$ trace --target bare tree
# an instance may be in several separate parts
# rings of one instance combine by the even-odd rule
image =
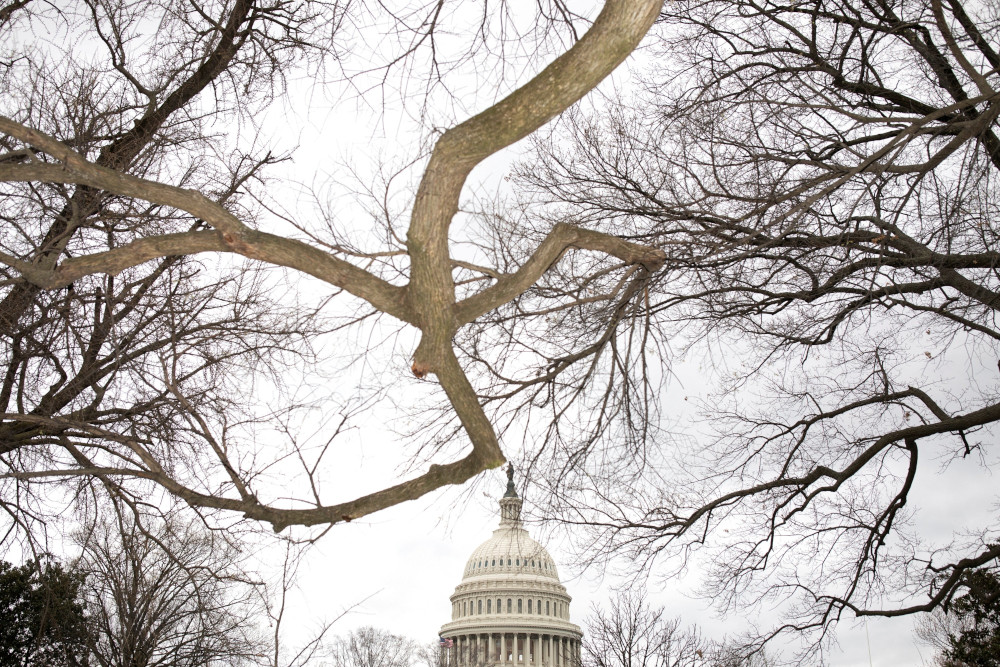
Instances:
[[[418,645],[412,640],[369,625],[350,632],[347,636],[338,638],[335,642],[332,651],[332,664],[336,667],[411,667],[418,659]]]
[[[607,612],[595,604],[586,622],[583,645],[583,666],[588,667],[681,667],[707,664],[705,657],[709,650],[709,643],[702,640],[696,629],[685,630],[680,627],[680,618],[667,618],[663,607],[650,607],[643,592],[634,589],[618,592],[609,603]]]
[[[605,555],[625,554],[641,567],[654,567],[668,555],[690,555],[706,541],[712,570],[707,590],[723,611],[778,608],[783,618],[758,636],[807,632],[813,648],[841,618],[906,615],[930,610],[951,600],[964,573],[1000,557],[991,472],[1000,417],[1000,356],[997,191],[1000,162],[997,34],[1000,18],[995,4],[955,0],[858,2],[684,1],[668,5],[640,88],[568,117],[543,140],[520,172],[525,211],[496,220],[497,248],[540,233],[555,221],[568,220],[665,250],[667,267],[647,285],[644,335],[618,338],[602,373],[630,375],[639,389],[646,368],[668,366],[672,356],[700,356],[718,383],[700,406],[704,422],[692,432],[695,447],[671,436],[655,404],[639,424],[625,399],[609,392],[608,409],[576,433],[552,421],[554,464],[543,462],[557,512]],[[921,530],[919,509],[932,504],[941,467],[962,465],[965,492],[978,496],[967,505],[995,517],[978,521],[957,511],[952,535]],[[535,290],[517,306],[558,320],[567,340],[608,319],[587,320],[587,280],[577,279],[574,292]],[[596,395],[569,396],[538,389],[533,402],[557,416]],[[627,456],[609,458],[600,440],[628,444]],[[657,395],[635,392],[635,406]]]
[[[29,529],[62,493],[79,493],[80,485],[140,502],[154,486],[203,511],[233,512],[274,526],[330,524],[352,519],[464,480],[505,460],[496,433],[453,343],[459,330],[529,290],[561,257],[585,251],[607,259],[599,270],[622,278],[613,299],[627,304],[663,262],[663,252],[607,233],[561,223],[500,268],[483,267],[451,256],[452,225],[468,175],[484,159],[532,133],[592,90],[633,51],[658,15],[660,0],[609,0],[584,35],[575,32],[583,23],[559,0],[536,3],[536,26],[522,34],[511,29],[505,4],[487,6],[465,49],[447,61],[437,40],[453,3],[375,3],[228,1],[127,4],[92,0],[70,10],[35,2],[11,3],[1,14],[0,86],[5,93],[0,123],[1,261],[0,340],[6,367],[0,387],[3,504],[13,523]],[[433,88],[484,52],[503,56],[512,40],[533,35],[550,51],[559,26],[569,27],[571,46],[520,87],[476,115],[436,136],[409,214],[404,242],[398,220],[387,220],[383,247],[363,251],[347,240],[351,230],[291,219],[297,237],[267,232],[282,219],[267,206],[267,170],[285,157],[259,150],[233,127],[253,127],[258,114],[284,92],[288,73],[323,68],[368,43],[397,48],[378,71],[411,75]],[[405,482],[350,500],[322,496],[318,469],[327,447],[306,453],[294,437],[273,459],[299,458],[309,495],[288,500],[268,491],[260,476],[270,465],[245,431],[274,417],[249,411],[248,388],[269,374],[277,379],[295,358],[309,359],[311,337],[326,328],[308,307],[297,308],[266,266],[319,280],[358,312],[333,326],[385,315],[420,332],[411,367],[417,379],[434,375],[463,431],[465,454]],[[365,26],[386,39],[355,39]],[[233,267],[209,257],[238,259]],[[472,274],[456,283],[456,269]]]
[[[775,664],[765,652],[756,650],[748,650],[747,646],[742,646],[737,643],[722,643],[712,647],[708,664],[712,667],[771,667]]]
[[[75,569],[86,577],[86,602],[92,630],[91,660],[102,667],[153,667],[157,666],[198,667],[257,664],[268,646],[259,628],[261,584],[249,580],[240,563],[245,560],[220,534],[213,534],[198,526],[171,521],[158,526],[142,525],[131,516],[123,514],[102,522],[78,537],[82,552]]]
[[[414,654],[415,659],[413,664],[422,667],[443,667],[447,658],[444,647],[439,641],[428,644],[418,644]]]

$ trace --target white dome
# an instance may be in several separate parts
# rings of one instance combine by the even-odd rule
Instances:
[[[553,580],[558,583],[559,579],[555,563],[545,548],[531,537],[525,529],[516,525],[503,525],[494,531],[493,536],[474,550],[465,568],[463,582],[482,577],[495,577],[500,576],[506,579],[512,576],[542,577]]]
[[[513,468],[508,468],[508,489],[499,502],[501,521],[493,535],[474,550],[465,567],[462,578],[451,597],[453,618],[441,628],[442,643],[449,650],[448,667],[509,667],[504,664],[530,658],[530,667],[577,667],[581,629],[570,621],[570,595],[560,581],[556,565],[548,551],[528,534],[520,519],[522,502],[513,484]]]

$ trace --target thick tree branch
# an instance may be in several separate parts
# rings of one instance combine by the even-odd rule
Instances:
[[[458,303],[456,309],[456,319],[459,324],[465,324],[490,311],[515,299],[537,282],[539,278],[551,268],[568,248],[576,248],[601,252],[617,258],[628,264],[642,265],[650,274],[660,270],[667,256],[662,250],[629,242],[611,235],[563,223],[558,223],[522,266],[516,272],[499,277],[494,285]]]
[[[417,192],[407,239],[412,265],[410,300],[435,306],[430,312],[449,311],[454,299],[447,231],[458,208],[460,194],[469,173],[481,160],[526,136],[577,101],[613,71],[638,44],[651,26],[662,4],[659,0],[609,0],[592,27],[575,45],[526,84],[490,108],[444,133],[437,142]],[[456,324],[450,320],[446,325],[453,332]]]
[[[16,266],[8,259],[4,262],[25,271],[25,277],[42,287],[50,288],[64,285],[81,276],[94,273],[116,273],[127,267],[158,257],[216,250],[237,253],[247,257],[298,270],[323,280],[368,301],[377,309],[407,322],[413,318],[403,307],[404,288],[394,286],[364,270],[303,242],[257,231],[248,227],[221,205],[198,192],[136,177],[89,162],[57,140],[0,115],[0,130],[55,157],[61,164],[0,164],[0,181],[34,181],[80,184],[182,210],[207,223],[219,232],[215,243],[203,233],[181,233],[143,239],[123,248],[65,261],[63,265],[47,272],[42,268],[25,267],[23,261]],[[136,250],[135,261],[129,263],[127,247]]]

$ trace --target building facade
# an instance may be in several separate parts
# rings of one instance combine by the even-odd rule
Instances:
[[[462,579],[452,596],[452,620],[441,628],[444,662],[453,667],[474,667],[502,665],[540,667],[579,667],[581,633],[579,626],[570,622],[570,597],[559,579],[556,565],[546,550],[528,534],[521,521],[522,502],[513,484],[513,467],[508,467],[508,488],[499,502],[501,521],[493,536],[476,549],[468,561]]]

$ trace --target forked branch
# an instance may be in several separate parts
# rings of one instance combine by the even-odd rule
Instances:
[[[25,280],[44,290],[57,289],[90,274],[114,274],[159,258],[221,251],[304,272],[367,301],[377,310],[419,328],[422,337],[414,356],[414,374],[435,373],[471,442],[472,451],[456,462],[433,466],[422,476],[349,502],[302,509],[282,509],[263,504],[237,479],[231,480],[241,489],[240,499],[198,491],[173,478],[140,444],[125,445],[142,459],[132,475],[153,480],[192,505],[239,511],[251,518],[271,522],[277,531],[291,524],[313,525],[353,519],[422,495],[444,485],[462,483],[474,475],[505,460],[492,425],[456,355],[452,341],[459,327],[516,298],[537,281],[569,247],[606,253],[630,264],[640,264],[649,272],[658,270],[665,260],[664,253],[601,233],[559,224],[519,271],[501,277],[493,286],[457,305],[448,245],[450,228],[467,177],[478,162],[532,133],[592,90],[633,51],[658,16],[662,0],[608,0],[589,32],[529,82],[483,112],[445,132],[436,143],[415,198],[407,242],[411,271],[409,285],[397,286],[316,246],[253,229],[222,205],[199,192],[137,177],[90,161],[55,138],[0,115],[0,130],[29,149],[26,159],[0,163],[0,182],[75,184],[184,212],[212,229],[148,235],[117,245],[112,239],[107,250],[80,254],[44,266],[9,254],[0,254],[0,262],[16,270]],[[99,464],[81,461],[73,474],[120,475],[120,469],[97,472]],[[45,162],[35,156],[48,155],[57,162]]]

